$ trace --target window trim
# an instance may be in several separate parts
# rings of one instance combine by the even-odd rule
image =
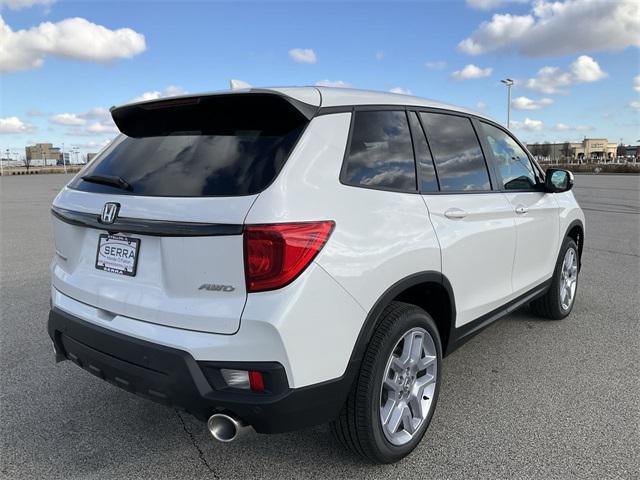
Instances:
[[[482,141],[487,144],[487,148],[490,153],[491,162],[496,173],[498,190],[503,193],[521,193],[544,192],[544,176],[533,160],[527,148],[507,129],[497,123],[483,119],[479,120],[476,120],[478,124],[478,131],[482,133]],[[484,123],[500,130],[513,140],[520,147],[527,157],[531,166],[537,181],[537,185],[535,188],[523,189],[508,189],[504,188],[504,179],[499,170],[497,159],[488,141],[487,136],[483,131],[481,123]]]
[[[402,105],[364,105],[360,106],[351,106],[351,115],[348,135],[339,176],[339,180],[341,184],[350,187],[361,188],[369,190],[383,191],[395,193],[414,194],[420,194],[418,187],[417,164],[416,166],[415,151],[413,145],[413,139],[411,135],[411,129],[407,115],[407,107]],[[355,119],[357,111],[397,111],[404,112],[411,141],[414,167],[414,172],[416,173],[414,190],[400,189],[389,187],[369,186],[360,184],[352,183],[346,180],[346,176],[347,162],[351,147]]]
[[[497,179],[494,171],[488,160],[483,142],[478,133],[475,123],[476,120],[474,116],[459,112],[448,110],[428,108],[426,107],[410,107],[410,109],[419,112],[442,114],[465,118],[469,120],[481,151],[489,180],[490,186],[489,190],[442,190],[437,163],[432,151],[428,135],[425,128],[420,115],[417,116],[425,134],[434,164],[434,168],[438,179],[439,192],[424,192],[423,195],[440,195],[463,194],[483,194],[500,193],[495,187]]]
[[[346,105],[330,107],[322,107],[316,112],[316,117],[326,115],[342,113],[351,113],[349,129],[339,177],[340,183],[345,186],[397,193],[428,195],[488,194],[522,192],[540,192],[544,189],[516,190],[507,190],[502,187],[502,178],[497,171],[495,158],[488,142],[482,132],[480,123],[483,122],[496,127],[505,132],[524,150],[541,181],[540,185],[544,185],[545,172],[535,161],[526,147],[507,129],[492,120],[469,113],[454,110],[414,105],[366,104],[359,105]],[[433,161],[439,188],[440,188],[440,179],[428,136],[425,131],[419,113],[422,112],[452,115],[466,118],[470,120],[482,151],[491,186],[491,190],[457,191],[445,191],[441,190],[434,192],[420,190],[420,178],[416,176],[417,190],[411,191],[397,189],[373,187],[352,184],[343,180],[346,167],[346,162],[351,144],[355,111],[382,111],[384,110],[414,112],[418,113],[418,119],[423,130]],[[418,176],[420,173],[416,159],[414,147],[414,162]]]
[[[415,142],[413,139],[414,133],[409,120],[409,126],[412,137],[414,156],[414,161],[416,168],[416,174],[417,188],[420,193],[424,195],[425,194],[439,193],[442,191],[440,187],[440,182],[435,165],[435,161],[433,155],[426,133],[418,112],[414,110],[407,110],[407,116],[414,115],[417,120],[419,126],[420,132],[414,132],[419,135],[421,132],[425,141],[433,165],[434,173],[436,180],[436,191],[426,191],[421,189],[422,181],[423,169],[419,168],[417,158],[417,152]]]

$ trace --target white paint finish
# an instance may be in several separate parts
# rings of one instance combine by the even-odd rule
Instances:
[[[110,315],[96,307],[79,302],[52,287],[53,305],[88,322],[137,338],[189,352],[196,360],[235,361],[277,361],[285,367],[290,387],[297,388],[340,377],[344,372],[366,312],[319,266],[311,265],[296,282],[280,290],[249,295],[240,328],[233,336],[183,330],[141,321],[124,315]]]
[[[304,137],[292,154],[278,178],[256,201],[247,218],[247,223],[260,223],[323,220],[334,220],[336,225],[330,239],[316,260],[330,275],[352,295],[365,310],[369,311],[382,294],[394,283],[416,272],[440,270],[440,255],[437,240],[428,218],[428,213],[419,195],[360,188],[342,185],[339,178],[350,119],[349,113],[318,116],[309,125]]]
[[[506,196],[513,208],[516,225],[517,244],[513,269],[513,286],[515,296],[522,294],[551,277],[557,258],[560,243],[559,238],[558,205],[555,199],[555,194],[540,192],[506,192]]]
[[[160,197],[129,195],[122,195],[86,192],[65,187],[52,202],[54,206],[79,212],[101,214],[105,202],[117,202],[121,204],[119,217],[172,221],[235,224],[242,224],[248,211],[258,195],[231,197]]]
[[[286,350],[287,362],[287,372],[290,384],[296,388],[336,378],[342,375],[345,371],[366,313],[350,295],[318,265],[312,264],[296,281],[282,289],[248,295],[247,303],[243,313],[240,331],[242,333],[245,327],[254,323],[266,322],[276,329]]]
[[[554,194],[554,198],[558,205],[559,211],[558,217],[560,233],[561,236],[565,234],[570,224],[575,220],[581,220],[584,227],[585,233],[585,239],[587,236],[587,228],[584,214],[577,201],[572,191]],[[563,237],[559,240],[562,241]]]
[[[61,291],[76,299],[114,313],[154,323],[189,329],[230,334],[237,330],[246,298],[242,236],[184,237],[161,237],[138,235],[129,235],[141,239],[136,277],[122,276],[94,268],[99,235],[105,231],[70,225],[53,218],[56,247],[67,259],[55,258],[52,267],[53,284]],[[120,202],[119,217],[174,221],[233,224],[242,224],[257,195],[236,197],[158,197],[105,194],[78,191],[65,187],[53,202],[56,207],[99,215],[106,202]],[[232,292],[198,290],[204,283],[230,285],[236,289]]]
[[[314,87],[271,87],[265,90],[275,91],[283,94],[289,97],[314,106],[321,106],[321,96],[319,90]]]
[[[261,361],[266,360],[279,362],[290,372],[287,356],[279,334],[274,325],[261,321],[245,321],[241,329],[233,335],[226,335],[179,329],[142,321],[120,315],[111,315],[93,306],[79,302],[52,287],[51,294],[53,306],[58,308],[88,322],[128,336],[188,352],[197,360],[240,361]]]
[[[346,88],[324,87],[316,87],[322,93],[322,107],[328,107],[348,105],[405,105],[444,109],[474,114],[480,117],[487,118],[485,114],[480,113],[461,107],[437,101],[414,96],[387,92]]]
[[[54,217],[54,229],[56,240],[56,248],[67,260],[55,256],[52,266],[52,280],[55,287],[62,292],[78,300],[119,315],[123,315],[149,322],[181,328],[230,334],[237,331],[246,296],[242,239],[241,235],[217,237],[156,237],[140,235],[130,235],[141,240],[136,277],[123,276],[94,268],[99,235],[106,232],[99,230],[70,225]],[[199,290],[199,286],[206,283],[231,285],[236,289],[232,292]]]
[[[505,196],[500,193],[476,194],[454,194],[422,195],[429,210],[431,220],[441,246],[442,258],[442,272],[450,282],[455,295],[457,328],[485,314],[509,301],[513,293],[511,278],[516,242],[515,222],[512,208]],[[465,212],[463,218],[448,218],[444,213],[452,210]]]

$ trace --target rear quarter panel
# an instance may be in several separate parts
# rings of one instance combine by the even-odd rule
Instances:
[[[304,296],[281,300],[293,302],[291,308],[283,309],[278,328],[282,330],[304,331],[305,355],[317,362],[328,354],[337,357],[341,368],[334,368],[333,377],[341,375],[346,366],[365,319],[375,303],[392,284],[414,273],[429,270],[440,271],[441,266],[439,245],[429,218],[428,211],[420,195],[390,192],[342,185],[339,180],[350,124],[350,112],[316,117],[312,121],[275,182],[257,198],[246,219],[246,224],[331,220],[335,221],[335,228],[329,240],[314,262],[330,276],[361,308],[345,310],[345,316],[336,313],[330,302],[341,299],[331,288],[312,292],[320,302],[309,302],[314,308],[304,309],[304,315],[298,314],[297,302],[306,301]],[[340,333],[334,336],[330,345],[313,340],[325,336],[326,330]],[[247,309],[261,295],[249,294]],[[295,311],[297,316],[288,315],[289,311]],[[295,365],[293,357],[290,364]]]

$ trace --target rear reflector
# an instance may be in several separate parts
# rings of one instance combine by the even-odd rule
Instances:
[[[264,392],[265,388],[263,377],[261,372],[257,371],[249,371],[248,374],[250,386],[251,391],[256,392]]]
[[[290,283],[302,273],[323,247],[328,239],[335,225],[333,221],[246,226],[244,234],[244,248],[247,289],[248,293],[278,289]]]

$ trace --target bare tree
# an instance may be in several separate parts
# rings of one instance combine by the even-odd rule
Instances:
[[[28,156],[27,157],[26,155],[22,157],[22,161],[27,170],[28,171],[29,171],[31,164],[32,159]]]
[[[571,149],[570,142],[566,141],[565,141],[562,147],[562,148],[561,152],[566,162],[568,160],[571,153]]]
[[[536,144],[529,145],[528,148],[531,154],[535,157],[537,157],[541,155],[540,151],[541,149],[541,145],[536,143]]]
[[[621,143],[617,146],[616,155],[618,157],[626,157],[627,153],[627,150],[625,145]]]
[[[551,152],[551,146],[549,142],[547,141],[540,145],[540,155],[546,158],[550,156]]]

